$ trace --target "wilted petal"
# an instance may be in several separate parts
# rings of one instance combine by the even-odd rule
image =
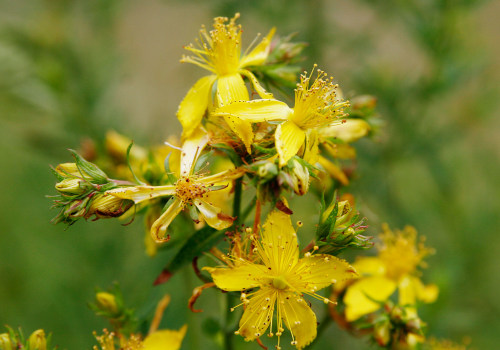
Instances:
[[[212,86],[216,79],[216,75],[209,75],[211,76],[206,76],[198,80],[195,84],[188,92],[180,104],[177,112],[177,116],[183,128],[183,137],[189,137],[192,133],[200,124],[203,116],[208,107],[211,98],[210,95]]]
[[[281,309],[280,314],[286,326],[291,332],[296,343],[295,346],[300,350],[312,342],[315,338],[317,333],[316,320],[315,314],[302,297],[294,293],[289,292],[287,293],[280,293],[278,297],[278,307]]]
[[[294,155],[296,155],[300,148],[304,144],[305,136],[305,132],[298,127],[297,125],[290,121],[286,121],[278,126],[275,133],[275,141],[280,160],[280,166],[284,166]]]
[[[203,216],[207,224],[215,229],[220,230],[231,226],[234,220],[231,216],[224,214],[220,208],[214,206],[202,199],[195,199],[194,202],[195,205]]]
[[[396,284],[391,280],[384,277],[375,276],[361,279],[348,287],[347,291],[344,297],[344,301],[346,305],[345,311],[346,319],[347,321],[351,322],[356,320],[362,316],[373,312],[381,307],[381,303],[385,302],[396,289]]]
[[[191,175],[196,161],[204,148],[208,142],[208,136],[205,130],[200,127],[195,130],[190,137],[185,140],[182,146],[181,151],[181,155],[180,166],[181,176],[187,176]]]
[[[173,220],[180,212],[184,206],[180,199],[176,198],[174,201],[167,209],[154,223],[151,228],[151,234],[154,241],[159,243],[161,242],[165,242],[169,240],[168,235],[166,238],[166,232],[170,224]]]
[[[154,198],[171,195],[175,194],[175,186],[171,185],[167,185],[163,186],[139,186],[119,188],[114,189],[106,191],[105,194],[110,194],[116,197],[124,199],[128,199],[132,200],[137,204],[142,202],[146,200],[150,200]]]

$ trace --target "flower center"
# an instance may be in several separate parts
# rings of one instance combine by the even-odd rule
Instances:
[[[191,177],[181,177],[176,183],[175,195],[184,203],[188,203],[197,198],[202,198],[209,190],[207,186],[203,183],[195,180]]]
[[[279,277],[274,277],[272,280],[272,284],[276,289],[283,290],[287,288],[288,288],[288,284],[286,280],[283,276],[277,276]]]

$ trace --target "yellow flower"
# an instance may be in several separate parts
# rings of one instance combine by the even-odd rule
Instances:
[[[425,286],[416,275],[418,267],[424,265],[422,259],[433,251],[424,246],[422,241],[417,242],[417,231],[412,227],[408,226],[402,231],[393,232],[384,224],[384,232],[381,236],[383,243],[377,246],[379,253],[377,257],[361,257],[353,264],[363,276],[348,288],[344,298],[346,318],[349,321],[354,321],[364,315],[375,311],[398,289],[399,305],[404,306],[414,306],[417,300],[429,303],[437,298],[438,290],[435,285]]]
[[[170,238],[166,233],[169,225],[178,214],[188,205],[194,205],[208,225],[219,230],[229,227],[233,223],[233,218],[223,213],[221,209],[213,205],[209,200],[209,195],[211,191],[221,190],[224,186],[218,186],[226,181],[240,177],[244,174],[244,169],[231,169],[209,176],[194,175],[194,166],[201,152],[208,142],[208,136],[203,130],[199,129],[188,139],[183,143],[180,159],[180,173],[178,179],[174,185],[154,186],[139,186],[118,188],[105,192],[119,198],[134,200],[136,204],[166,196],[172,196],[168,209],[151,225],[151,235],[156,242],[165,242]]]
[[[293,109],[288,107],[286,103],[271,99],[235,102],[219,108],[212,114],[227,117],[231,116],[236,119],[251,122],[260,122],[278,120],[284,120],[277,128],[275,134],[275,142],[280,160],[280,166],[284,165],[303,147],[303,156],[305,160],[312,164],[316,163],[318,154],[318,129],[328,126],[340,124],[339,118],[345,116],[344,109],[349,103],[339,100],[336,95],[336,90],[338,86],[333,83],[331,78],[327,78],[327,74],[318,69],[316,79],[311,83],[314,68],[310,75],[302,74],[295,90],[295,105]]]
[[[255,246],[253,252],[258,260],[254,262],[242,257],[231,257],[236,260],[227,267],[206,268],[211,274],[215,284],[221,289],[227,291],[242,291],[241,297],[245,310],[239,323],[239,328],[236,333],[242,335],[247,340],[253,340],[260,337],[270,327],[269,336],[274,336],[273,331],[278,337],[278,350],[281,335],[286,325],[292,336],[292,344],[301,349],[310,343],[316,336],[316,316],[303,297],[304,293],[329,304],[329,300],[315,293],[335,282],[355,277],[357,272],[345,261],[329,255],[307,253],[304,258],[299,259],[299,250],[296,233],[293,227],[289,216],[279,211],[272,211],[263,226],[262,238],[260,243],[252,234],[251,238]],[[276,308],[276,325],[273,325],[273,316]],[[260,288],[256,291],[247,292],[254,288]]]
[[[272,98],[272,94],[267,93],[247,67],[263,65],[267,58],[270,48],[271,39],[275,31],[274,27],[265,38],[249,52],[250,46],[243,54],[241,47],[241,26],[234,23],[239,17],[239,13],[226,24],[229,18],[219,17],[214,19],[214,29],[209,32],[203,27],[200,32],[200,36],[196,43],[196,47],[192,44],[186,47],[194,56],[183,56],[181,61],[195,64],[211,72],[212,74],[199,79],[189,91],[179,106],[177,116],[183,127],[183,137],[189,137],[200,124],[203,116],[207,109],[212,108],[212,88],[216,83],[216,100],[213,105],[224,105],[234,101],[249,99],[248,91],[242,77],[243,76],[248,78],[259,95],[263,98]],[[251,125],[229,117],[226,120],[229,125],[245,143],[248,150],[252,141]]]

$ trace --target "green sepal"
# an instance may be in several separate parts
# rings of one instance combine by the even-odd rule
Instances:
[[[243,163],[240,156],[236,153],[234,149],[226,144],[218,143],[211,146],[215,149],[222,152],[229,157],[229,158],[235,166],[236,167],[240,167]]]
[[[168,183],[173,184],[174,184],[177,182],[177,178],[176,177],[173,173],[170,168],[169,162],[171,155],[171,153],[169,153],[166,157],[164,163],[164,167],[167,177],[167,179]]]
[[[334,229],[337,217],[338,209],[338,202],[336,199],[336,193],[334,193],[333,199],[331,204],[327,208],[324,197],[324,193],[323,192],[321,199],[320,211],[318,227],[316,233],[317,240],[325,240]],[[335,204],[327,218],[323,219],[323,214],[333,205],[333,201],[335,201]]]
[[[103,184],[108,182],[108,178],[106,174],[98,167],[94,164],[86,160],[82,157],[75,151],[71,149],[69,149],[75,159],[76,164],[81,173],[82,177],[85,178],[85,173],[92,178],[92,182],[99,184]]]
[[[132,168],[130,161],[130,152],[133,145],[133,142],[131,142],[127,149],[126,156],[126,162],[129,169],[133,177],[136,182],[137,183],[141,185],[147,185],[140,180],[139,180]]]

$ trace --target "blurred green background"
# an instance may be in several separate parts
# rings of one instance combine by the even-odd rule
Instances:
[[[186,301],[197,281],[188,269],[163,285],[153,288],[152,283],[172,252],[165,252],[150,260],[144,253],[141,219],[124,228],[118,221],[80,222],[66,230],[49,222],[54,215],[45,194],[52,194],[55,181],[48,166],[72,160],[66,148],[77,148],[86,137],[101,141],[109,127],[126,134],[142,145],[154,145],[181,131],[174,112],[185,93],[203,72],[194,66],[179,63],[183,46],[195,40],[201,24],[211,25],[212,16],[242,14],[245,47],[257,33],[276,25],[281,36],[298,31],[298,40],[310,42],[303,68],[309,69],[314,62],[335,77],[347,95],[370,94],[377,97],[384,126],[376,138],[358,143],[358,176],[348,189],[358,196],[362,214],[368,217],[371,235],[377,233],[383,221],[395,227],[413,224],[438,252],[430,258],[424,280],[437,283],[441,292],[437,303],[422,307],[421,316],[428,324],[429,335],[460,340],[469,336],[475,349],[498,348],[500,323],[499,273],[500,155],[499,81],[500,75],[500,2],[473,0],[365,0],[187,1],[47,0],[15,1],[1,0],[0,5],[0,247],[0,324],[23,327],[27,333],[39,328],[53,332],[54,343],[65,349],[90,349],[94,342],[91,333],[106,326],[85,304],[93,298],[95,285],[106,289],[114,280],[120,283],[126,301],[144,315],[151,311],[151,306],[166,291],[174,297],[161,326],[176,329],[186,322],[191,325],[182,349],[216,349],[218,340],[206,335],[219,306],[219,293],[208,291],[197,303],[208,312],[194,315],[187,311]],[[331,325],[326,336],[315,348],[366,349],[371,347],[366,341],[352,338]],[[304,227],[312,229],[316,218],[311,217]],[[238,347],[257,348],[238,339]]]

